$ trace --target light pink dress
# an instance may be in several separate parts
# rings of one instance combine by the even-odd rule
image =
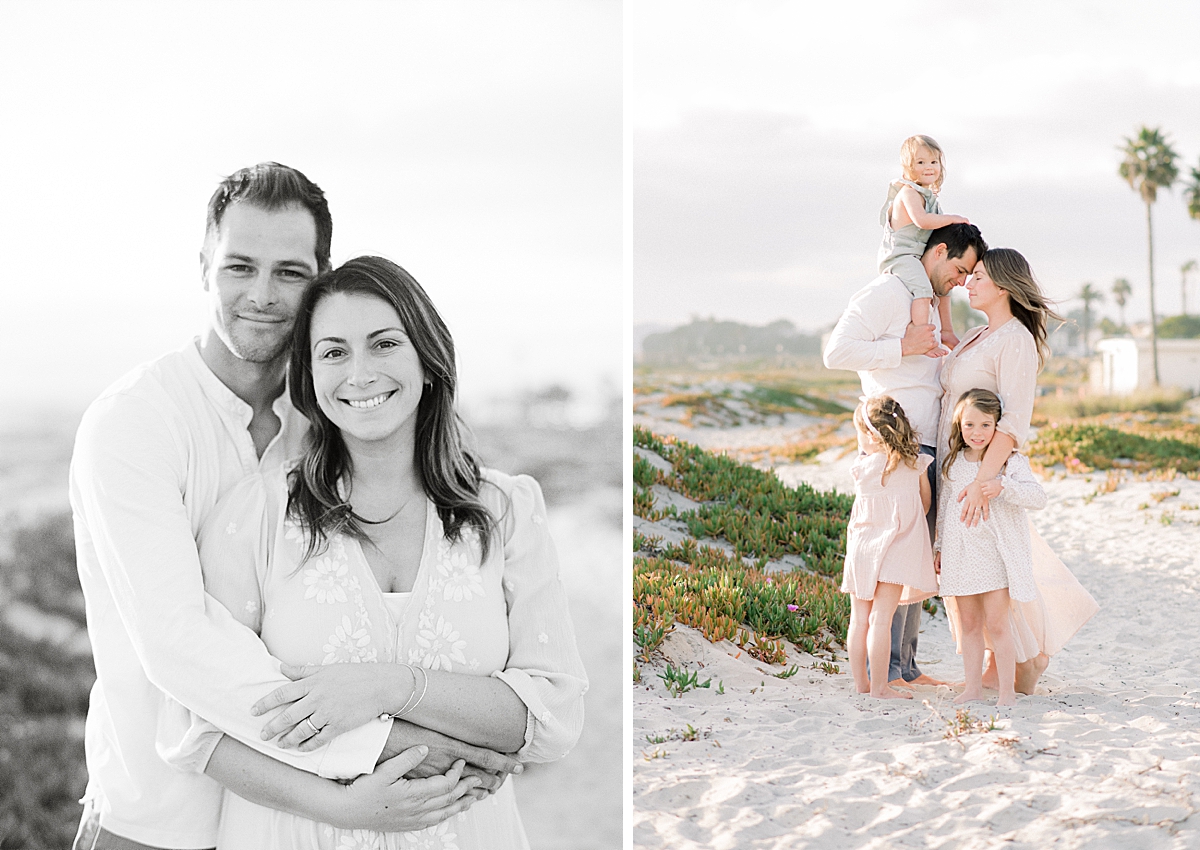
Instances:
[[[1031,333],[1014,317],[975,345],[968,346],[987,326],[969,330],[951,354],[943,358],[941,379],[944,392],[937,447],[939,462],[947,456],[954,408],[960,396],[969,389],[982,388],[995,392],[1002,402],[1002,415],[996,429],[1011,436],[1020,451],[1027,438],[1034,404],[1038,366],[1037,346]],[[1054,655],[1099,609],[1098,604],[1042,539],[1028,518],[1036,595],[1032,602],[1011,601],[1011,624],[1018,662],[1029,661],[1040,653]],[[944,517],[948,511],[961,511],[951,486],[939,486],[939,515]],[[945,598],[952,634],[959,636],[957,610],[952,597]]]
[[[920,499],[919,480],[933,459],[923,454],[918,456],[915,469],[901,461],[883,483],[882,476],[887,461],[885,452],[860,455],[851,467],[856,493],[847,531],[847,551],[841,590],[860,599],[873,599],[877,581],[904,585],[900,604],[916,602],[935,596],[938,587],[925,515]]]

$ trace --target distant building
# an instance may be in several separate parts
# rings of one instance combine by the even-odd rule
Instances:
[[[1090,364],[1090,382],[1093,389],[1107,394],[1124,395],[1142,389],[1152,388],[1154,384],[1154,369],[1151,342],[1148,338],[1110,337],[1098,341],[1095,345],[1096,356]],[[1162,386],[1184,389],[1194,395],[1200,394],[1200,339],[1158,339],[1159,378]]]

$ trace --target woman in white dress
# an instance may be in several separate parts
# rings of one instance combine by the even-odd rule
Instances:
[[[307,452],[292,470],[270,478],[252,474],[224,499],[199,540],[206,589],[262,638],[274,656],[308,674],[259,703],[257,713],[291,702],[265,729],[308,750],[377,716],[390,722],[394,717],[482,748],[515,755],[521,763],[557,760],[573,746],[581,730],[586,677],[578,655],[540,489],[533,479],[480,468],[463,443],[453,405],[456,383],[453,341],[425,292],[404,270],[381,258],[360,257],[316,279],[298,314],[288,383],[294,404],[312,422]],[[269,848],[527,848],[510,781],[475,771],[486,788],[468,810],[421,831],[390,833],[338,828],[225,793],[219,846]],[[216,778],[253,770],[262,761],[218,749],[208,771]]]
[[[1036,394],[1036,378],[1048,352],[1046,341],[1048,319],[1058,318],[1043,295],[1027,261],[1015,249],[993,248],[984,253],[966,284],[971,306],[987,315],[987,325],[970,330],[943,362],[940,379],[944,390],[938,440],[938,458],[946,457],[955,405],[963,393],[975,387],[989,390],[1001,398],[1003,412],[974,481],[957,492],[939,487],[939,514],[955,509],[969,526],[987,519],[989,501],[983,493],[983,484],[996,478],[1009,456],[1026,443]],[[1032,602],[1012,601],[1012,629],[1017,656],[1016,691],[1031,695],[1051,658],[1098,609],[1098,605],[1031,527],[1036,597]],[[952,602],[947,599],[947,613],[957,636],[957,613]],[[983,684],[996,688],[996,673],[990,662]]]

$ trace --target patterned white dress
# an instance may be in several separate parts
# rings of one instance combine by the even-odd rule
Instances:
[[[409,662],[426,668],[497,677],[510,686],[528,708],[525,743],[516,756],[523,762],[544,762],[563,757],[581,733],[586,678],[578,653],[540,489],[534,479],[485,470],[481,499],[500,523],[502,533],[483,562],[478,535],[466,530],[457,544],[447,540],[434,504],[427,505],[424,549],[413,590],[400,622],[396,622],[357,540],[344,535],[334,535],[325,551],[304,562],[305,538],[298,522],[284,516],[286,489],[282,471],[272,476],[250,475],[224,498],[201,533],[200,546],[206,589],[259,634],[274,656],[290,664]],[[378,833],[366,830],[344,830],[253,804],[227,791],[224,796],[219,848],[355,850],[362,848],[511,849],[528,847],[509,779],[497,793],[435,827],[412,833]]]
[[[1002,401],[1002,416],[995,429],[1012,437],[1019,452],[1028,436],[1035,397],[1038,366],[1037,347],[1032,335],[1015,317],[995,329],[988,337],[972,344],[987,326],[968,330],[952,353],[942,359],[941,380],[944,391],[938,437],[938,458],[947,456],[954,407],[962,394],[973,387],[992,390]],[[1011,601],[1010,620],[1018,662],[1028,661],[1041,653],[1053,656],[1098,610],[1098,604],[1042,539],[1027,516],[1036,592],[1033,602]],[[939,483],[939,515],[959,509],[956,495],[942,478]],[[957,610],[952,597],[946,599],[946,609],[952,632],[957,636]],[[946,570],[946,557],[943,553],[942,571]]]
[[[952,463],[949,476],[942,489],[943,501],[938,514],[938,539],[942,557],[940,592],[943,597],[967,596],[1007,588],[1011,601],[1032,602],[1037,594],[1033,573],[1029,527],[1025,511],[1043,509],[1048,501],[1045,492],[1034,476],[1025,457],[1016,453],[1011,456],[1000,479],[1003,489],[1000,495],[990,501],[990,519],[968,528],[955,505],[946,503],[944,494],[957,494],[975,480],[981,463],[969,461],[961,453]]]

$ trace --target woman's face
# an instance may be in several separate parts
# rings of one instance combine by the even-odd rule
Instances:
[[[389,303],[370,295],[334,293],[321,300],[315,308],[311,324],[311,356],[315,396],[322,411],[341,432],[349,445],[357,442],[397,441],[410,449],[415,439],[416,412],[424,387],[425,375],[418,356],[397,313]]]
[[[1006,305],[1009,297],[1008,293],[995,284],[981,260],[975,266],[970,277],[965,284],[968,293],[970,306],[987,314],[993,306]]]

